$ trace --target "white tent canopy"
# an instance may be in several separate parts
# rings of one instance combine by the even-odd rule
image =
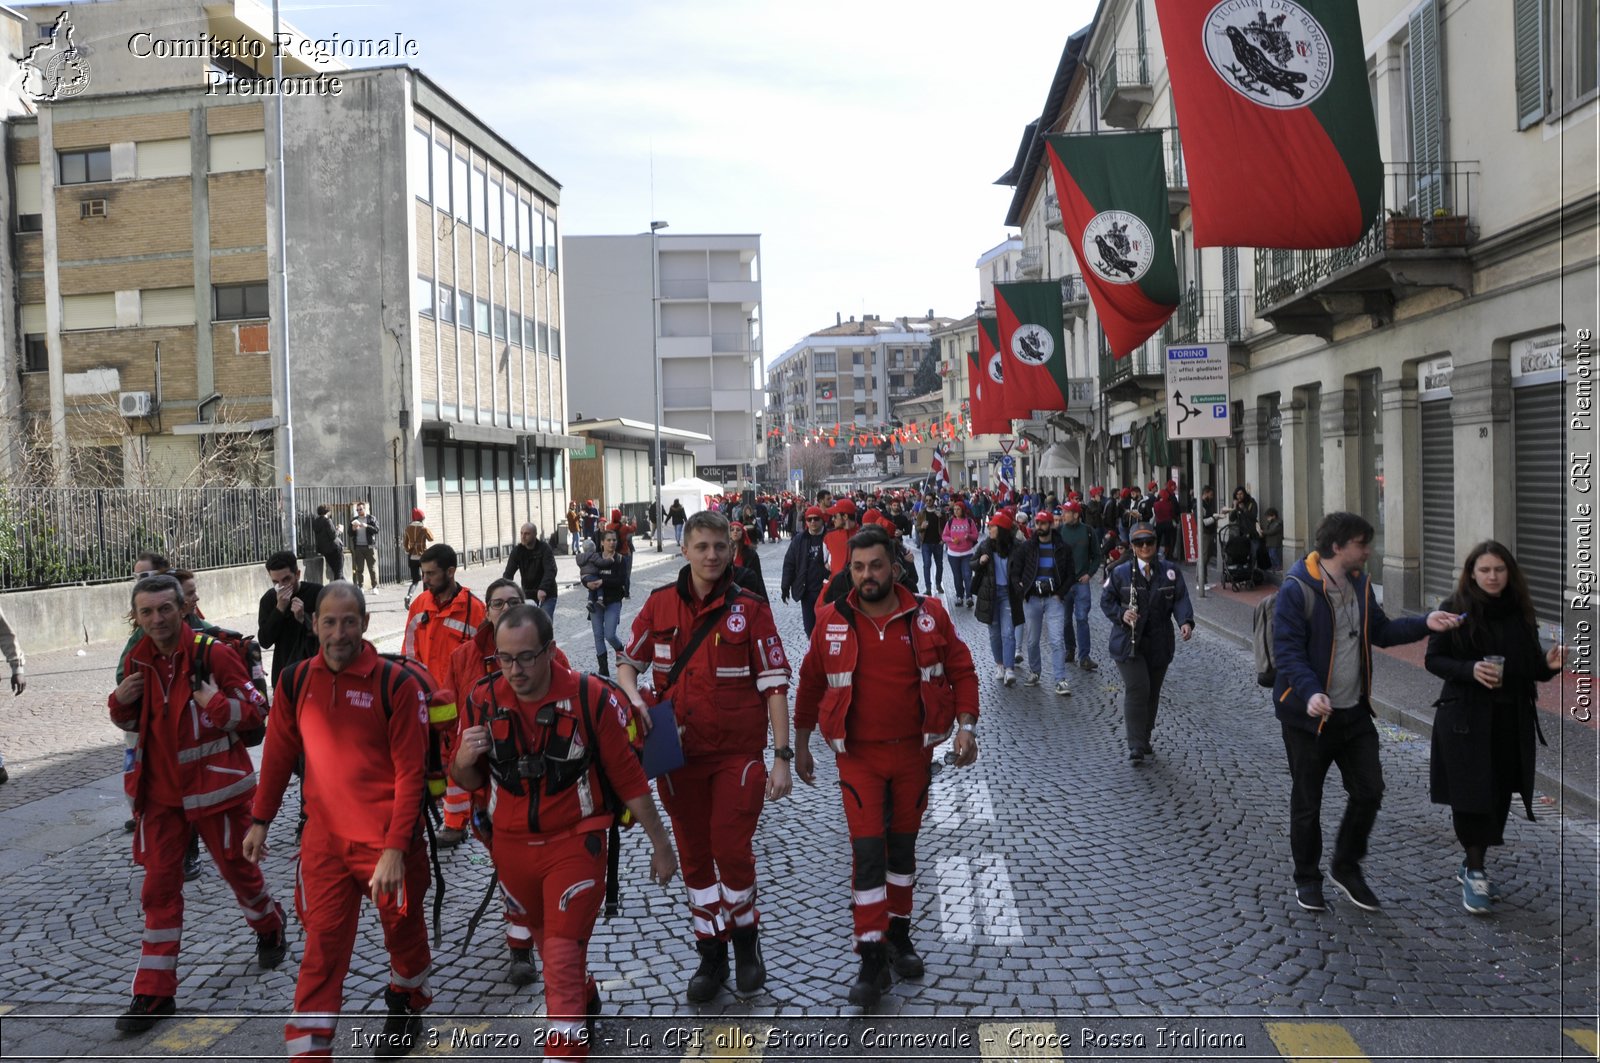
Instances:
[[[686,514],[691,515],[706,508],[706,495],[720,496],[726,492],[724,487],[696,477],[684,477],[662,485],[661,492],[661,504],[664,510],[670,509],[674,500],[680,501]]]

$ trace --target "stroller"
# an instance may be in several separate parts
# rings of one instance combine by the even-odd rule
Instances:
[[[1218,529],[1218,539],[1222,562],[1222,581],[1227,590],[1238,591],[1254,589],[1257,582],[1255,560],[1251,547],[1253,541],[1237,527],[1230,524]]]

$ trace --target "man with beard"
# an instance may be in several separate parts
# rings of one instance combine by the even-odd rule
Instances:
[[[813,506],[804,510],[803,529],[794,536],[784,558],[781,585],[781,597],[786,603],[792,597],[798,599],[801,605],[804,629],[808,638],[814,627],[817,601],[828,580],[828,566],[823,554],[824,534],[824,514],[821,508]]]
[[[803,665],[795,710],[795,771],[803,783],[814,784],[815,764],[808,744],[811,731],[819,728],[836,757],[853,858],[852,890],[854,938],[861,965],[848,999],[865,1010],[875,1006],[890,980],[890,967],[903,978],[921,978],[924,966],[910,939],[917,834],[927,801],[932,750],[957,727],[953,748],[958,766],[970,765],[977,757],[978,685],[969,650],[957,634],[941,600],[919,597],[898,583],[891,536],[878,528],[866,528],[850,541],[850,576],[853,588],[843,601],[822,607]]]

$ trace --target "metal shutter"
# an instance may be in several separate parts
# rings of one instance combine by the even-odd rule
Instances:
[[[1422,591],[1424,608],[1431,609],[1452,593],[1458,573],[1455,545],[1454,442],[1450,399],[1421,402]]]
[[[1524,129],[1540,121],[1545,114],[1548,85],[1546,64],[1547,44],[1545,36],[1545,7],[1548,0],[1513,0],[1513,15],[1516,105],[1519,129]]]
[[[1437,0],[1427,0],[1409,19],[1408,71],[1411,143],[1415,182],[1414,199],[1414,215],[1425,218],[1430,217],[1434,209],[1444,205],[1444,134],[1439,23]]]
[[[1515,499],[1515,541],[1512,545],[1541,619],[1558,620],[1562,595],[1564,518],[1563,505],[1564,407],[1560,382],[1518,388],[1513,391]]]

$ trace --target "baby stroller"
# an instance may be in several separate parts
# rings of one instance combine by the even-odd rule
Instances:
[[[1250,538],[1234,525],[1226,525],[1218,530],[1218,538],[1222,561],[1222,580],[1225,587],[1233,591],[1252,590],[1256,584],[1256,572]]]

